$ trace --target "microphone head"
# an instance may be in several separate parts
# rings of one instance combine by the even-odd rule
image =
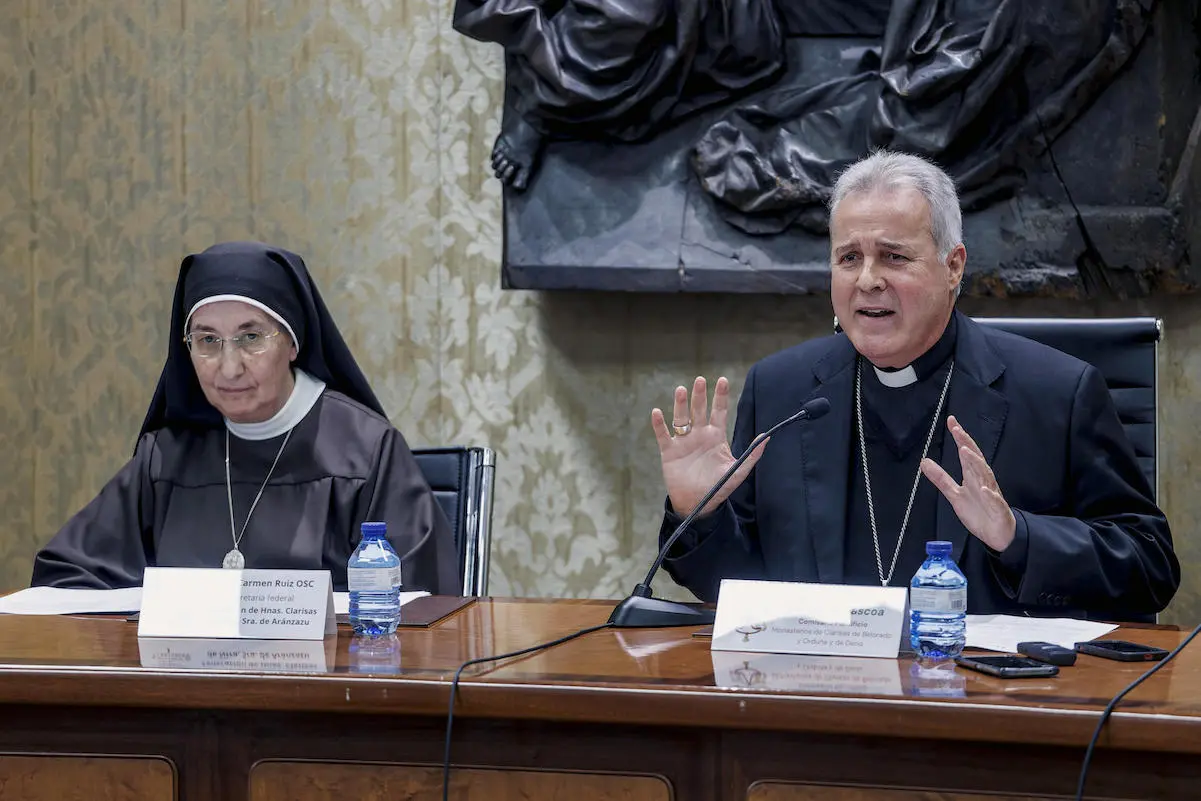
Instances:
[[[806,415],[807,419],[812,420],[822,417],[830,410],[830,404],[827,398],[823,397],[818,397],[806,403],[802,408]]]

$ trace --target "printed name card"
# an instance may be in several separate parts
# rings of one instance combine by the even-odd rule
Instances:
[[[147,568],[144,575],[138,637],[292,640],[319,640],[336,633],[331,577],[328,571],[290,570],[179,568]]]
[[[726,579],[721,583],[711,646],[712,650],[769,653],[896,658],[899,651],[907,594],[906,588],[814,584]]]

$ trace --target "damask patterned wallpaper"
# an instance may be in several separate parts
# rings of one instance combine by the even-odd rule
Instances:
[[[628,592],[653,554],[663,492],[648,412],[695,374],[728,375],[738,392],[747,366],[765,354],[830,328],[827,298],[694,297],[511,293],[499,290],[500,192],[486,169],[501,106],[501,53],[454,34],[447,0],[105,0],[0,2],[0,450],[0,590],[26,584],[34,551],[127,459],[164,354],[170,292],[181,256],[223,239],[252,238],[278,243],[304,255],[392,419],[414,445],[484,442],[500,453],[491,590],[498,594],[614,597]],[[972,303],[969,313],[1162,314],[1169,332],[1163,355],[1164,503],[1173,520],[1188,582],[1167,618],[1182,623],[1201,619],[1201,540],[1191,528],[1201,502],[1191,480],[1200,462],[1201,316],[1187,298],[1137,308],[1055,304]],[[658,590],[680,597],[662,578]]]

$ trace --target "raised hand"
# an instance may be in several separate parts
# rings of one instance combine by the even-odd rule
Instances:
[[[660,408],[652,409],[651,420],[659,448],[664,479],[670,501],[675,512],[682,516],[689,514],[709,489],[735,461],[727,440],[726,430],[729,408],[729,383],[723,376],[716,383],[711,414],[708,409],[707,383],[703,377],[696,377],[690,398],[685,386],[675,388],[672,424],[670,428]],[[741,484],[760,457],[766,444],[765,440],[741,466],[703,510],[703,515],[712,512]]]
[[[1012,511],[999,489],[994,474],[977,445],[953,416],[948,417],[947,426],[957,444],[964,483],[959,484],[939,465],[928,457],[921,461],[921,471],[939,490],[949,502],[961,522],[969,532],[995,551],[1003,551],[1015,539],[1016,521]]]

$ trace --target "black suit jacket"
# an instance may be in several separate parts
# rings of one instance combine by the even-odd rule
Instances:
[[[1163,610],[1178,588],[1180,574],[1167,523],[1126,439],[1102,376],[1091,365],[1031,340],[982,327],[960,314],[952,380],[945,413],[954,414],[982,450],[1017,521],[1017,537],[1005,553],[997,554],[967,532],[946,500],[939,495],[935,530],[928,538],[952,541],[954,557],[968,578],[968,610],[972,613],[1027,613],[1041,615],[1079,615],[1118,620],[1142,617]],[[721,508],[700,523],[699,542],[674,549],[664,564],[675,580],[705,600],[715,600],[722,577],[829,583],[843,582],[855,352],[845,333],[810,341],[767,357],[750,369],[738,406],[733,448],[739,454],[757,434],[792,414],[811,398],[827,397],[832,411],[819,421],[792,425],[775,434],[754,471]],[[953,438],[946,435],[939,462],[959,482],[962,475]],[[661,544],[680,521],[669,510],[661,532]]]

